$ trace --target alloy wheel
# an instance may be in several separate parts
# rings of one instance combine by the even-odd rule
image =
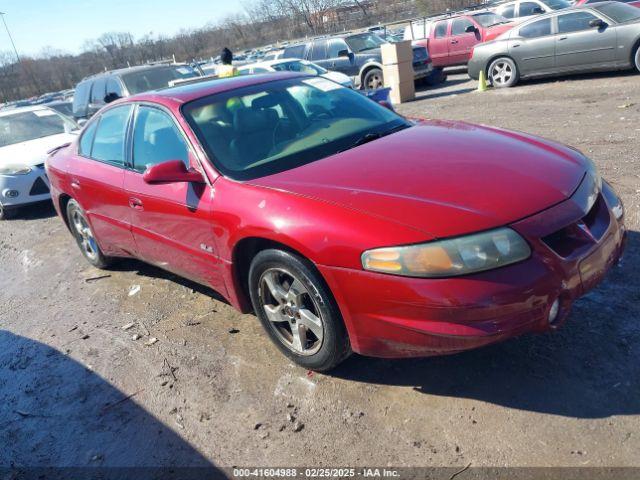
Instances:
[[[87,222],[83,215],[77,210],[75,210],[72,215],[72,222],[78,238],[80,246],[87,257],[93,260],[97,260],[99,253],[97,243]]]
[[[504,61],[500,61],[495,63],[491,71],[491,78],[493,82],[500,86],[506,85],[513,78],[514,72],[512,67],[509,63]]]
[[[287,270],[280,268],[272,268],[265,271],[262,275],[259,283],[260,287],[259,294],[262,305],[271,327],[280,341],[290,350],[299,355],[309,356],[318,352],[322,346],[324,335],[324,323],[321,311],[314,296],[299,279]]]
[[[366,81],[365,88],[368,90],[373,90],[377,89],[382,88],[384,84],[382,74],[382,72],[376,70],[366,75]]]

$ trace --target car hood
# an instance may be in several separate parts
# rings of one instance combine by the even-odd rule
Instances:
[[[558,144],[520,133],[457,122],[431,121],[420,123],[413,127],[318,161],[291,170],[250,181],[254,184],[312,198],[387,219],[419,230],[433,238],[453,236],[507,225],[548,208],[570,197],[578,186],[586,171],[585,162],[578,152]]]
[[[0,166],[13,165],[21,165],[32,166],[44,163],[50,150],[66,143],[71,142],[77,137],[77,134],[71,133],[63,133],[6,146],[0,148]]]
[[[332,71],[328,71],[327,73],[320,75],[323,77],[346,86],[351,86],[353,82],[350,77],[340,72]]]

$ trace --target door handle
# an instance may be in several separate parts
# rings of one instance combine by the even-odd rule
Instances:
[[[569,37],[565,36],[562,36],[564,37],[560,37],[559,40],[560,41],[565,40]]]
[[[459,42],[457,40],[453,40],[452,39],[451,44],[456,44]]]
[[[73,189],[78,190],[80,189],[80,182],[76,179],[72,179],[70,184]]]
[[[141,200],[137,198],[133,197],[129,198],[129,206],[134,209],[139,210],[143,210],[143,204]]]
[[[512,47],[512,48],[516,48],[520,47],[520,44],[514,44]]]

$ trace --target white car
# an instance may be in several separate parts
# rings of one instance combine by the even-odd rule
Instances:
[[[290,58],[279,59],[261,62],[239,68],[239,74],[243,75],[284,71],[291,71],[303,73],[307,73],[313,75],[317,75],[349,88],[353,88],[353,82],[350,77],[342,73],[334,71],[329,71],[311,62],[305,60]]]
[[[17,108],[0,112],[0,220],[10,217],[18,207],[50,199],[49,184],[45,171],[44,164],[50,150],[70,142],[76,137],[74,133],[79,127],[70,119],[49,108],[41,106]]]
[[[571,3],[566,0],[517,0],[499,4],[493,10],[494,12],[517,23],[520,23],[533,17],[545,13],[549,13],[553,11],[570,7]]]

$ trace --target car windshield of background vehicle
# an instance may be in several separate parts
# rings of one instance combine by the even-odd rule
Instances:
[[[0,117],[0,147],[16,144],[58,134],[68,133],[78,128],[75,123],[52,110],[39,110],[17,113]]]
[[[122,79],[131,95],[135,94],[168,87],[169,83],[174,80],[192,78],[198,76],[194,69],[186,65],[181,66],[171,66],[147,69],[142,70],[122,75]]]
[[[314,64],[304,63],[300,61],[291,61],[289,62],[285,62],[272,65],[272,68],[277,71],[290,71],[310,74],[313,75],[319,75],[326,74],[328,71]]]
[[[508,19],[500,15],[490,12],[483,13],[477,14],[473,16],[476,21],[484,27],[489,27],[500,24],[509,23]]]
[[[248,180],[291,169],[330,156],[354,146],[361,141],[374,139],[410,125],[407,121],[393,112],[368,99],[361,94],[320,77],[289,79],[251,86],[226,93],[203,98],[185,105],[182,110],[184,115],[217,168],[224,174],[236,180]]]
[[[640,19],[640,9],[626,4],[615,2],[617,3],[611,3],[594,6],[594,8],[618,23],[623,23]]]
[[[540,0],[551,9],[554,10],[558,10],[570,7],[571,5],[570,1],[564,0]]]
[[[348,45],[354,53],[358,53],[377,48],[379,48],[382,44],[389,43],[377,35],[370,33],[366,34],[363,34],[351,36],[345,39]]]

